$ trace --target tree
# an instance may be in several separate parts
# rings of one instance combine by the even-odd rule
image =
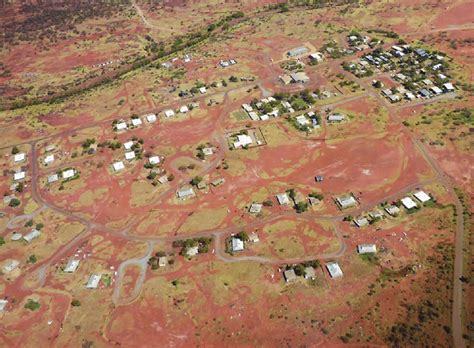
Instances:
[[[296,193],[294,189],[289,189],[288,191],[287,189],[288,196],[293,200],[295,199],[296,195]]]
[[[236,76],[232,75],[231,77],[230,75],[229,81],[232,82],[238,82],[238,78]]]
[[[17,146],[14,146],[11,151],[11,154],[14,155],[19,153],[19,150]]]
[[[298,264],[293,268],[296,275],[299,276],[305,275],[304,274],[304,268],[305,268],[302,264]]]
[[[190,182],[191,185],[196,186],[202,181],[202,177],[198,176],[197,176],[193,178]]]
[[[71,301],[71,305],[74,307],[78,307],[81,306],[81,302],[77,299],[75,299]]]
[[[0,246],[6,243],[5,242],[5,241],[3,236],[0,236]]]
[[[37,223],[35,228],[38,230],[41,230],[44,226],[44,224],[42,223]]]
[[[23,192],[24,188],[24,184],[25,183],[21,182],[16,186],[15,190],[19,193]]]
[[[295,206],[297,213],[302,213],[308,210],[308,203],[304,202],[298,202]]]
[[[173,174],[171,174],[167,177],[168,181],[173,181],[175,177]]]
[[[33,264],[37,262],[37,258],[36,255],[32,254],[34,255],[30,255],[27,262],[30,263],[32,263]]]
[[[27,303],[24,306],[25,309],[30,309],[28,310],[34,311],[40,308],[41,306],[38,302],[32,299],[28,299]]]
[[[12,198],[9,203],[9,206],[12,207],[16,207],[20,205],[21,203],[21,201],[20,200],[16,198]]]
[[[247,242],[249,240],[249,236],[248,235],[245,231],[242,231],[237,234],[236,235],[237,238],[245,242]]]

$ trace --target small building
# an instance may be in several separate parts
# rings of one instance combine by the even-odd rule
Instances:
[[[291,78],[293,83],[305,83],[309,81],[310,80],[308,76],[307,76],[305,72],[297,72],[295,73],[290,74],[290,75]]]
[[[405,95],[406,99],[410,100],[411,101],[417,98],[416,97],[413,93],[410,92],[406,92]]]
[[[281,193],[283,194],[277,194],[276,197],[280,205],[288,205],[290,203],[288,195],[285,193]]]
[[[369,225],[369,222],[367,218],[365,217],[361,217],[363,218],[357,218],[353,220],[353,221],[357,227],[361,228],[366,226]]]
[[[330,262],[326,264],[326,267],[332,279],[333,278],[338,278],[343,276],[343,273],[338,263],[336,262]]]
[[[205,147],[207,148],[203,148],[202,151],[205,156],[209,156],[213,155],[213,149],[210,147]]]
[[[147,121],[147,122],[152,123],[156,122],[157,121],[157,117],[156,114],[149,114],[145,116],[145,117]]]
[[[444,84],[443,85],[443,90],[446,92],[453,92],[455,89],[452,83],[446,83]]]
[[[313,267],[306,267],[304,270],[304,278],[308,280],[312,280],[316,279],[316,275],[315,271]]]
[[[253,232],[249,234],[249,242],[254,243],[260,242],[259,241],[259,237],[257,233],[255,232]]]
[[[289,269],[285,271],[284,270],[283,275],[284,277],[286,282],[292,282],[296,280],[297,278],[296,274],[295,273],[294,269]]]
[[[151,156],[148,160],[151,165],[155,165],[160,163],[160,157],[158,156]]]
[[[128,127],[126,123],[122,121],[122,122],[117,123],[116,126],[116,130],[118,131],[127,129]]]
[[[341,122],[341,121],[345,120],[345,116],[341,114],[332,114],[327,117],[328,122],[332,123],[333,122]]]
[[[126,150],[130,150],[132,147],[134,143],[132,143],[134,142],[130,140],[130,141],[125,142],[123,145]]]
[[[197,184],[197,188],[200,190],[208,189],[207,188],[208,186],[206,182],[205,181],[201,181]]]
[[[251,105],[247,104],[242,104],[242,108],[248,113],[253,111],[253,109]]]
[[[19,181],[25,179],[26,175],[27,174],[23,171],[15,173],[14,174],[14,178],[13,176],[14,181]]]
[[[323,61],[324,56],[323,55],[321,52],[314,52],[316,53],[311,53],[309,56],[310,60],[318,62],[318,63]]]
[[[89,279],[86,285],[86,288],[89,289],[96,289],[98,286],[102,276],[101,274],[92,274]]]
[[[7,261],[4,265],[2,269],[3,273],[9,273],[16,269],[19,265],[21,263],[17,260],[12,259],[12,260]]]
[[[158,258],[158,266],[160,267],[164,267],[168,265],[168,258],[165,256],[163,256]]]
[[[318,182],[322,182],[324,180],[323,176],[317,175],[315,177],[315,181]]]
[[[158,178],[158,182],[161,184],[164,184],[168,182],[168,178],[167,175],[164,175]]]
[[[39,230],[35,229],[34,228],[31,232],[26,235],[23,236],[23,240],[24,240],[29,243],[40,236],[41,234],[41,232]]]
[[[135,152],[133,151],[128,151],[130,152],[126,152],[125,155],[125,159],[130,161],[131,160],[135,158]]]
[[[423,98],[429,98],[431,97],[431,93],[426,89],[422,89],[419,91],[419,95]]]
[[[383,212],[377,209],[375,209],[369,213],[370,218],[373,220],[380,220],[384,218],[384,216]]]
[[[56,146],[53,144],[51,144],[47,146],[46,145],[45,152],[50,152],[54,150],[55,150]]]
[[[59,180],[59,178],[58,174],[54,173],[56,174],[53,174],[49,175],[47,180],[49,184],[53,183]]]
[[[343,209],[344,209],[352,207],[356,205],[357,203],[356,199],[350,194],[348,195],[342,196],[336,198],[336,202],[342,210]]]
[[[257,113],[253,111],[252,111],[248,113],[249,117],[252,121],[255,121],[259,119],[259,117]]]
[[[118,161],[118,162],[113,163],[113,166],[112,164],[114,171],[116,171],[117,172],[123,170],[125,167],[123,162],[122,161]]]
[[[242,147],[247,146],[253,143],[252,138],[248,135],[244,134],[240,134],[238,135],[237,136],[237,140],[238,141],[234,142],[234,148],[238,148]]]
[[[292,79],[289,75],[283,75],[279,76],[280,81],[284,84],[287,85],[291,83]]]
[[[184,105],[180,107],[179,111],[182,113],[187,113],[189,110],[187,105]]]
[[[44,164],[47,165],[54,162],[55,158],[54,154],[49,154],[51,155],[47,155],[44,159]]]
[[[295,119],[298,124],[302,126],[304,126],[310,124],[309,120],[303,115],[300,115],[295,118]]]
[[[308,48],[304,46],[302,46],[293,49],[287,52],[287,56],[290,57],[294,57],[302,55],[308,53]]]
[[[191,247],[186,250],[186,256],[191,257],[197,255],[199,252],[199,247],[197,246],[193,246],[195,247]]]
[[[185,188],[181,188],[181,189],[177,191],[177,197],[180,199],[187,199],[195,196],[195,193],[192,187],[189,187]]]
[[[401,201],[402,205],[408,210],[412,209],[416,207],[417,207],[417,205],[411,198],[407,196],[407,197],[402,198]]]
[[[16,163],[24,161],[26,157],[25,153],[18,153],[13,156],[14,162]]]
[[[8,303],[8,300],[2,299],[0,299],[0,312],[6,311],[5,310],[5,309]]]
[[[13,241],[17,241],[21,240],[23,236],[22,234],[17,232],[13,232],[12,237],[11,235],[11,240]]]
[[[135,127],[139,127],[138,126],[142,125],[142,120],[139,118],[132,118],[131,123],[132,121],[132,125]]]
[[[361,244],[357,246],[357,251],[359,254],[376,253],[377,251],[376,245],[374,244]]]
[[[78,259],[70,259],[66,265],[64,269],[64,272],[69,273],[74,273],[77,269],[80,263],[80,260]]]
[[[225,179],[223,178],[220,178],[213,180],[211,183],[212,186],[216,187],[222,185],[225,181]]]
[[[170,109],[166,110],[165,109],[164,113],[167,118],[172,117],[175,115],[174,111]]]
[[[203,86],[204,87],[199,88],[199,92],[202,94],[208,93],[207,92],[207,88]]]
[[[386,206],[385,210],[390,216],[395,217],[399,215],[400,211],[400,210],[397,206],[393,205],[391,205],[387,207]]]
[[[424,203],[431,200],[431,197],[423,191],[419,191],[414,193],[415,198],[419,200],[422,203]]]
[[[438,87],[436,86],[431,87],[430,89],[435,95],[439,95],[442,94],[443,91]]]
[[[230,242],[231,250],[234,252],[243,251],[244,249],[244,243],[241,239],[234,237],[232,237]]]
[[[259,214],[261,211],[263,206],[262,204],[254,203],[250,206],[249,211],[250,213],[255,214]]]
[[[76,172],[74,169],[68,169],[64,171],[63,170],[62,175],[63,179],[69,179],[75,176]]]

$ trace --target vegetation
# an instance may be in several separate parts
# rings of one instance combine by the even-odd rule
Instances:
[[[71,302],[71,304],[73,307],[77,307],[81,306],[81,302],[77,299],[73,299]]]
[[[27,303],[24,306],[25,309],[29,309],[30,311],[34,311],[38,310],[41,306],[40,303],[32,299],[28,299]]]
[[[16,198],[12,198],[9,203],[9,206],[12,207],[16,207],[20,205],[21,203],[21,201],[20,200]]]

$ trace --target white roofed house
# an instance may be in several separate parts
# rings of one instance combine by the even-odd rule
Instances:
[[[115,126],[116,130],[119,131],[127,129],[128,127],[126,123],[127,122],[120,121],[122,122],[118,122]]]
[[[119,162],[114,162],[112,166],[114,170],[115,171],[117,172],[123,170],[125,167],[123,162],[121,161],[117,161]]]
[[[374,244],[361,244],[357,246],[357,251],[359,254],[376,253],[377,251],[376,245]]]
[[[47,165],[54,162],[55,158],[54,154],[49,154],[51,155],[47,155],[44,159],[44,164]]]
[[[5,309],[8,303],[8,300],[4,299],[0,299],[0,312],[6,311],[5,310]]]
[[[323,61],[323,57],[324,58],[322,53],[320,52],[314,52],[316,53],[311,53],[309,56],[310,59],[314,61],[320,62]]]
[[[18,153],[13,156],[13,158],[15,163],[21,162],[25,160],[26,156],[25,153]]]
[[[408,210],[412,209],[417,207],[417,204],[409,197],[405,197],[401,199],[401,201],[402,205]]]
[[[185,199],[190,198],[195,196],[195,193],[192,187],[183,187],[177,191],[177,197],[184,200]]]
[[[357,227],[361,228],[369,225],[369,223],[368,219],[364,217],[360,217],[353,220],[353,221]]]
[[[248,135],[244,134],[241,134],[237,135],[237,141],[233,143],[234,147],[234,148],[238,148],[247,146],[253,143],[252,138]]]
[[[129,161],[135,158],[135,152],[133,151],[128,151],[130,152],[126,152],[125,155],[125,159],[129,160]]]
[[[336,262],[330,262],[326,264],[326,267],[332,279],[333,278],[338,278],[343,276],[343,273],[338,263]]]
[[[89,289],[96,289],[98,286],[102,276],[101,274],[92,274],[89,279],[86,285],[86,288]]]
[[[34,228],[31,232],[26,235],[23,236],[23,239],[27,242],[29,243],[40,236],[41,234],[41,232],[39,230],[35,229]]]
[[[436,95],[442,94],[442,90],[438,87],[437,86],[433,86],[429,89]]]
[[[155,165],[160,163],[160,157],[158,156],[151,156],[148,160],[151,165]]]
[[[443,90],[446,92],[453,92],[455,89],[452,83],[446,83],[444,84],[443,85]]]
[[[204,87],[199,88],[199,92],[202,94],[205,94],[207,91],[206,87],[202,86]]]
[[[302,126],[308,125],[310,123],[308,119],[303,115],[300,115],[295,118],[295,119],[298,124]]]
[[[234,252],[243,251],[244,249],[244,243],[240,238],[232,237],[230,242],[231,250]]]
[[[149,114],[145,116],[145,117],[147,121],[147,122],[152,123],[156,122],[157,118],[156,114]]]
[[[297,278],[296,274],[295,273],[294,269],[290,268],[292,269],[285,270],[283,273],[283,277],[284,276],[286,282],[291,282],[296,280]]]
[[[353,206],[357,204],[357,202],[355,198],[351,195],[341,196],[336,198],[336,202],[340,207],[341,209],[345,209]]]
[[[430,201],[432,198],[427,194],[423,191],[419,191],[414,193],[415,198],[421,202],[422,203],[424,203]]]
[[[69,179],[75,176],[76,175],[76,171],[73,169],[68,169],[64,171],[63,170],[62,175],[63,179]]]
[[[175,113],[173,110],[169,109],[167,110],[165,110],[164,113],[167,118],[172,117],[176,114]]]
[[[27,174],[23,171],[19,171],[21,172],[14,173],[13,179],[15,180],[13,181],[19,181],[25,179],[26,175]]]
[[[305,83],[309,81],[311,79],[305,74],[307,73],[301,72],[291,73],[290,76],[291,78],[294,83]]]
[[[182,113],[187,113],[189,110],[187,106],[188,105],[184,105],[180,107],[179,111]]]
[[[345,116],[341,114],[332,114],[327,117],[328,122],[340,122],[344,120],[345,120]]]
[[[4,265],[2,269],[3,273],[9,273],[16,269],[19,265],[21,263],[17,260],[12,259],[12,260],[7,261]]]
[[[48,180],[47,178],[49,184],[53,183],[59,180],[59,178],[58,174],[52,174],[48,176]]]
[[[142,120],[139,118],[132,118],[131,123],[132,121],[132,125],[135,127],[139,127],[138,126],[142,125]]]
[[[131,149],[133,145],[133,141],[128,141],[123,144],[123,145],[126,150],[130,150]]]
[[[285,193],[281,193],[283,194],[277,194],[276,197],[280,205],[288,205],[290,203],[288,195]]]
[[[397,206],[393,205],[391,205],[385,208],[385,209],[389,215],[393,217],[397,216],[400,212],[400,210]]]
[[[262,204],[254,203],[250,206],[249,211],[250,213],[255,214],[259,214],[261,212],[263,204],[262,206]]]
[[[80,260],[78,259],[70,259],[66,265],[64,269],[64,272],[69,273],[74,273],[77,269],[80,263]]]

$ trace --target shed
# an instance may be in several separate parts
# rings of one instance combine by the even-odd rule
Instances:
[[[401,202],[405,208],[409,210],[414,208],[417,207],[417,204],[408,196],[401,199]]]
[[[101,274],[92,274],[89,279],[86,285],[86,288],[89,289],[95,289],[97,288],[102,276]]]
[[[220,178],[213,180],[211,183],[212,186],[216,187],[222,185],[225,181],[225,179],[223,178]]]
[[[353,220],[353,221],[357,227],[362,228],[360,227],[364,227],[370,224],[367,218],[363,217],[361,218],[357,218]]]
[[[112,164],[114,171],[120,171],[124,169],[125,167],[123,162],[121,161],[119,161]]]
[[[8,300],[2,299],[0,299],[0,312],[3,312],[4,311],[7,304],[8,304]]]
[[[168,258],[165,256],[163,256],[158,258],[158,266],[160,267],[164,267],[168,265]]]
[[[77,269],[80,263],[80,260],[78,259],[70,259],[66,265],[64,269],[64,272],[69,273],[74,273]]]
[[[290,203],[288,195],[285,193],[281,193],[283,194],[277,194],[276,197],[280,205],[288,205]]]
[[[205,94],[207,91],[206,87],[202,87],[200,88],[199,89],[199,90],[201,94]]]
[[[292,282],[296,280],[297,278],[297,277],[295,273],[294,269],[289,269],[285,271],[284,270],[283,274],[286,282]]]
[[[37,238],[41,235],[41,232],[39,230],[35,229],[34,228],[31,232],[26,235],[23,236],[23,238],[26,242],[30,243],[33,240]]]
[[[345,116],[341,114],[332,114],[327,117],[328,122],[340,122],[344,120],[345,118]]]
[[[280,81],[284,84],[286,85],[291,83],[292,79],[289,75],[283,75],[279,76]]]
[[[310,80],[306,73],[302,72],[291,73],[290,76],[291,78],[294,83],[305,83],[309,81]]]
[[[338,278],[343,276],[343,273],[338,263],[336,262],[330,262],[326,264],[326,267],[329,273],[332,278]]]
[[[202,151],[205,156],[208,156],[213,155],[213,149],[210,147],[205,147],[207,148],[203,148]]]
[[[305,54],[309,51],[307,47],[303,46],[302,46],[295,48],[287,52],[287,56],[290,57],[294,57]]]
[[[361,244],[357,246],[357,251],[359,254],[376,253],[377,251],[376,245],[374,244]]]
[[[423,191],[419,191],[414,193],[415,198],[419,200],[420,202],[424,203],[430,200],[431,200],[431,198],[428,194]]]

